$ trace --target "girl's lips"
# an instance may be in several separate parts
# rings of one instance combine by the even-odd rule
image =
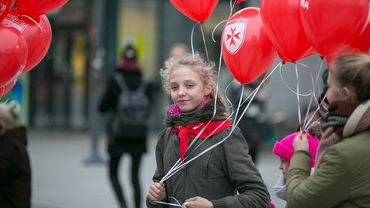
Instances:
[[[188,100],[179,100],[178,103],[182,104],[188,102]]]

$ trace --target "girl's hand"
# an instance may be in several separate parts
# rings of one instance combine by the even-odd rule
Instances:
[[[295,138],[293,143],[293,147],[295,151],[302,150],[307,151],[305,152],[309,152],[309,146],[307,136],[305,132],[297,134]]]
[[[162,201],[164,199],[166,195],[164,194],[166,193],[164,183],[155,183],[150,186],[147,197],[150,204],[156,204],[155,200],[156,201]]]
[[[188,198],[184,204],[185,206],[186,204],[186,208],[213,208],[213,204],[208,200],[204,198],[197,196],[198,197]]]

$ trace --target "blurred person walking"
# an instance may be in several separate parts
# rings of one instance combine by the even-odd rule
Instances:
[[[20,114],[20,106],[16,103],[12,102],[8,104],[6,103],[0,103],[0,208],[31,208],[31,173],[30,160],[27,148],[26,149],[27,143],[26,128],[17,125],[17,119]]]
[[[121,158],[124,153],[128,153],[131,158],[131,180],[134,191],[134,200],[136,208],[140,208],[142,203],[142,197],[141,186],[139,178],[140,173],[139,170],[143,155],[147,150],[147,139],[149,110],[151,97],[150,87],[147,82],[143,77],[139,63],[137,61],[137,51],[133,45],[128,45],[124,48],[122,57],[112,77],[110,77],[107,83],[106,89],[99,105],[99,112],[104,113],[109,112],[113,114],[107,124],[109,164],[109,175],[112,187],[121,208],[126,208],[127,204],[125,199],[123,190],[120,183],[119,176],[119,166]]]
[[[289,207],[309,208],[313,207],[317,208],[346,207],[370,207],[370,159],[369,155],[370,139],[370,56],[366,54],[348,54],[337,59],[329,67],[329,74],[327,82],[328,86],[326,93],[329,109],[321,124],[323,132],[317,152],[315,166],[315,173],[310,176],[311,157],[309,153],[307,134],[299,134],[295,137],[293,145],[295,152],[291,160],[287,176],[287,197]]]

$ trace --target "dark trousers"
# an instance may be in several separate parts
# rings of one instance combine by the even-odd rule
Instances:
[[[122,155],[123,154],[118,154],[120,155],[112,155],[110,156],[109,165],[109,174],[111,183],[117,199],[119,203],[121,208],[127,208],[127,206],[123,191],[119,180],[119,170],[119,165]],[[141,189],[139,179],[139,169],[141,161],[142,155],[141,153],[131,154],[130,152],[131,160],[131,179],[132,185],[134,189],[134,198],[135,206],[136,208],[140,208],[141,206]]]

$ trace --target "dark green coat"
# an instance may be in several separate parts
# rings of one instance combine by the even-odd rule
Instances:
[[[187,199],[192,197],[199,196],[208,199],[213,203],[215,208],[257,208],[266,207],[269,200],[269,194],[259,172],[252,161],[248,153],[248,146],[239,129],[237,127],[228,139],[200,157],[194,160],[166,181],[167,202],[176,203],[167,197],[175,197],[181,204]],[[153,179],[156,183],[166,174],[179,158],[179,139],[176,133],[169,132],[170,127],[159,134],[159,140],[156,146],[156,156],[157,168]],[[204,150],[226,138],[231,133],[231,126],[215,135],[207,139],[198,139],[188,150],[186,156],[192,158]],[[163,207],[163,205],[152,206],[147,203],[148,207]],[[194,152],[193,149],[199,145],[200,145]],[[189,144],[193,139],[189,137]],[[188,120],[193,122],[193,119]]]

